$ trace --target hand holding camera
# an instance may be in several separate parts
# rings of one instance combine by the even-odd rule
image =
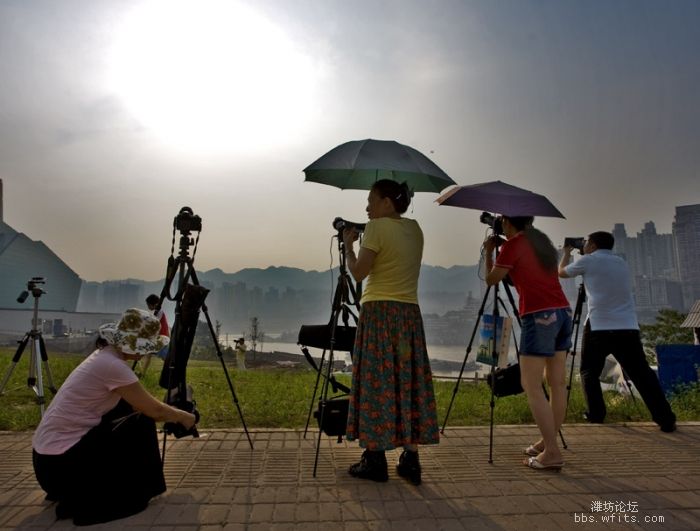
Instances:
[[[166,422],[163,427],[164,431],[168,434],[173,434],[177,439],[187,436],[192,436],[197,439],[199,436],[196,426],[200,420],[200,415],[196,407],[195,401],[183,404],[183,409],[188,415],[187,423],[186,424],[179,422]]]
[[[342,235],[344,244],[347,249],[352,249],[353,243],[359,239],[359,233],[355,227],[344,228]]]
[[[564,243],[564,251],[567,253],[571,253],[574,249],[578,250],[580,254],[584,254],[585,237],[566,237]]]
[[[484,250],[488,253],[492,253],[494,249],[501,246],[506,240],[500,236],[494,234],[486,238],[486,239],[483,243]]]
[[[191,386],[187,385],[184,396],[180,396],[176,390],[174,390],[166,396],[165,402],[174,407],[187,413],[185,423],[180,421],[176,422],[166,422],[163,427],[165,434],[172,434],[177,438],[181,438],[187,436],[199,437],[196,425],[200,419],[200,414],[196,407],[196,403],[192,396],[193,392]]]

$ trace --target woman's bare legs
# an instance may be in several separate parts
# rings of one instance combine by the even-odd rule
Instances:
[[[545,367],[549,368],[548,373],[553,376],[557,366],[557,354],[553,358],[534,356],[521,355],[520,359],[521,373],[521,383],[525,391],[532,414],[541,434],[544,445],[544,451],[536,458],[541,464],[548,464],[561,463],[563,459],[557,444],[556,438],[558,429],[554,411],[556,407],[559,426],[563,420],[563,410],[559,413],[561,406],[561,398],[559,390],[555,399],[553,391],[552,397],[556,406],[551,406],[547,401],[542,384]],[[561,367],[563,373],[564,364],[559,360]],[[553,362],[547,363],[547,360],[553,360]]]
[[[555,430],[558,433],[564,421],[566,413],[566,386],[565,379],[566,351],[557,351],[554,357],[546,358],[545,365],[545,377],[550,389],[550,404],[554,416]],[[544,449],[544,439],[540,439],[532,445],[536,449],[541,453]]]

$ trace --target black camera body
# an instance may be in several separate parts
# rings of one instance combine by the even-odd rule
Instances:
[[[46,293],[40,286],[46,283],[45,278],[41,277],[32,277],[27,284],[27,290],[22,291],[16,299],[18,303],[24,303],[31,292],[32,295],[37,298]]]
[[[359,232],[364,232],[366,225],[365,223],[358,223],[345,220],[341,217],[337,217],[333,220],[332,225],[336,231],[341,232],[345,229],[355,229]]]
[[[585,237],[566,237],[564,243],[564,247],[569,246],[573,248],[578,250],[579,252],[583,253],[583,249],[585,242]]]
[[[165,402],[170,405],[178,409],[191,413],[195,416],[195,424],[190,429],[186,429],[183,425],[175,422],[168,422],[164,423],[163,428],[164,432],[168,434],[173,434],[177,439],[187,436],[191,436],[195,438],[199,437],[197,426],[200,420],[200,415],[193,397],[193,391],[191,386],[187,385],[185,389],[185,396],[180,396],[176,388],[166,394]]]
[[[181,424],[173,422],[164,422],[163,429],[165,433],[174,435],[178,439],[188,436],[191,436],[198,439],[199,435],[197,428],[197,424],[200,420],[200,415],[195,403],[191,401],[191,403],[184,404],[179,408],[195,415],[195,425],[188,429],[187,429]]]
[[[480,222],[489,226],[493,231],[495,235],[503,235],[503,229],[502,216],[495,216],[487,212],[483,212],[480,216]]]
[[[174,219],[174,225],[177,230],[184,234],[187,234],[191,232],[201,232],[202,228],[202,221],[200,216],[193,214],[193,210],[189,207],[182,207],[179,213]]]

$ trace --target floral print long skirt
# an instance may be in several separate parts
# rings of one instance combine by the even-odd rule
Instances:
[[[427,352],[421,312],[418,305],[393,301],[372,301],[362,304],[353,351],[352,391],[350,396],[347,433],[347,440],[358,440],[361,447],[371,450],[388,450],[408,444],[434,444],[439,442],[439,431],[431,371]]]

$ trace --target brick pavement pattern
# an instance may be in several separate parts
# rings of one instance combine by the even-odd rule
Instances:
[[[440,445],[421,448],[424,483],[416,488],[396,475],[394,466],[400,451],[388,452],[390,481],[382,484],[351,478],[346,470],[360,455],[359,446],[323,436],[316,479],[312,476],[317,434],[290,430],[251,430],[255,447],[252,451],[242,430],[212,430],[195,439],[168,440],[165,469],[168,492],[152,501],[146,511],[132,517],[88,529],[189,530],[207,531],[262,530],[523,530],[600,529],[684,531],[700,529],[700,423],[681,423],[677,432],[666,435],[650,422],[621,425],[565,425],[563,433],[569,448],[565,451],[566,467],[560,472],[530,470],[522,464],[522,449],[537,438],[536,426],[495,426],[493,464],[488,463],[489,427],[448,427]],[[46,501],[34,477],[31,461],[31,432],[0,434],[0,529],[66,530],[75,528],[70,521],[55,519],[55,504]]]

